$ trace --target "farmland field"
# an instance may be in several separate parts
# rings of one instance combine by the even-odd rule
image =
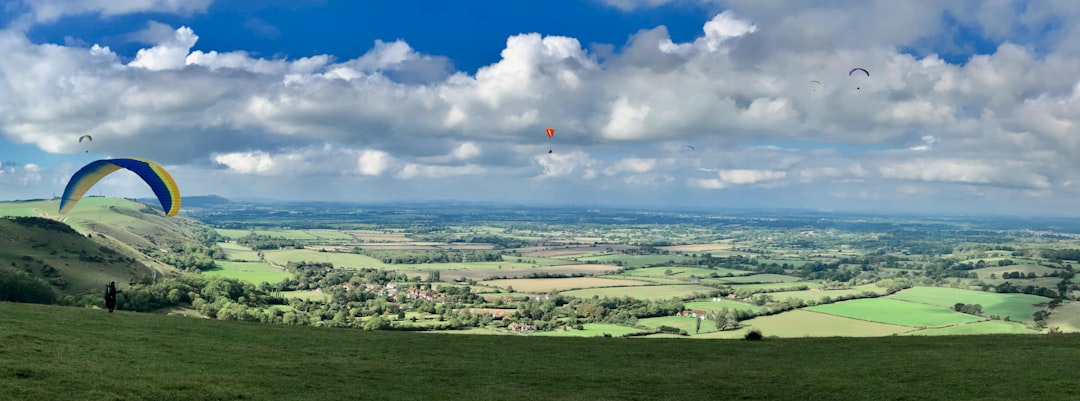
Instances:
[[[218,243],[218,245],[225,253],[226,259],[233,261],[259,261],[258,252],[239,244],[231,243]]]
[[[1071,333],[1080,332],[1080,302],[1074,301],[1068,301],[1055,308],[1047,320],[1047,326],[1051,328],[1056,327],[1063,332]]]
[[[892,294],[889,298],[950,308],[957,303],[978,304],[982,306],[982,313],[987,316],[996,315],[1003,317],[1009,316],[1011,320],[1022,321],[1031,321],[1034,312],[1045,308],[1040,306],[1033,306],[1036,304],[1050,302],[1049,298],[1032,295],[1011,293],[1007,294],[939,287],[914,287]]]
[[[609,279],[593,277],[576,277],[572,278],[544,278],[522,279],[504,279],[484,281],[483,284],[503,288],[513,287],[515,291],[536,292],[549,292],[572,289],[577,289],[599,287],[628,286],[633,286],[648,285],[649,283],[640,281],[628,280]]]
[[[980,269],[975,269],[970,271],[976,273],[980,279],[989,279],[991,274],[1000,279],[1003,273],[1018,272],[1026,276],[1027,273],[1035,273],[1036,277],[1041,277],[1046,274],[1061,270],[1035,264],[1024,264],[1022,265],[1014,265],[995,267],[988,267]]]
[[[703,244],[681,245],[667,246],[659,247],[657,248],[673,252],[696,253],[702,253],[721,250],[729,250],[734,246],[729,243],[713,243],[711,244]]]
[[[742,328],[735,330],[705,334],[693,338],[741,338],[749,331],[755,329],[760,330],[765,337],[774,336],[786,338],[799,337],[832,337],[836,336],[851,337],[869,337],[886,336],[913,330],[909,327],[860,320],[803,310],[794,310],[774,315],[758,317],[741,322]]]
[[[752,284],[734,284],[730,286],[734,289],[743,289],[756,291],[757,290],[767,290],[796,289],[804,286],[807,288],[816,288],[821,287],[824,285],[818,282],[804,281],[797,281],[793,282],[772,283]]]
[[[806,308],[805,310],[870,321],[916,327],[929,326],[943,326],[984,320],[983,318],[958,312],[945,308],[886,298],[868,298],[815,306]]]
[[[791,298],[799,299],[805,301],[811,301],[809,300],[819,301],[827,297],[834,298],[845,296],[859,295],[865,292],[873,292],[879,294],[885,294],[887,289],[878,287],[870,284],[847,289],[821,290],[808,290],[796,291],[774,292],[768,293],[774,300],[782,301]]]
[[[241,280],[256,284],[264,282],[273,283],[277,283],[285,279],[292,278],[291,274],[271,265],[261,262],[240,262],[218,261],[215,263],[222,268],[212,270],[204,271],[203,274],[213,276],[219,276]]]
[[[644,267],[650,265],[677,263],[683,263],[695,259],[690,257],[678,254],[660,255],[639,255],[613,254],[611,255],[606,255],[590,257],[577,258],[578,261],[594,261],[602,263],[606,262],[609,263],[621,262],[624,266],[633,267]]]
[[[635,277],[623,275],[607,275],[602,277],[606,278],[617,279],[625,279],[643,281],[656,284],[686,284],[688,281],[671,278],[649,277],[637,276]]]
[[[280,292],[279,294],[286,298],[291,298],[309,300],[321,300],[325,301],[330,299],[330,294],[325,292],[309,290],[299,290],[297,291],[288,291]]]
[[[725,282],[735,284],[746,284],[769,283],[781,283],[801,281],[801,278],[792,276],[776,274],[753,274],[749,275],[746,275],[734,277],[726,277],[719,279]]]
[[[937,328],[929,328],[908,333],[905,335],[963,335],[986,334],[1037,334],[1041,332],[1026,328],[1023,324],[1014,322],[1009,322],[994,320],[983,321]]]
[[[293,249],[289,250],[270,250],[264,251],[265,259],[276,264],[284,265],[291,261],[296,262],[319,262],[330,263],[339,268],[362,268],[367,267],[386,268],[391,267],[378,260],[364,255],[347,253],[321,252],[304,249]]]
[[[719,312],[721,309],[726,308],[730,310],[741,310],[754,311],[762,308],[760,307],[749,303],[724,299],[725,300],[713,301],[697,301],[684,303],[685,308],[689,310],[703,310],[707,312]]]
[[[621,274],[631,276],[658,277],[672,277],[677,276],[683,278],[688,278],[692,275],[699,277],[707,277],[712,274],[716,274],[723,275],[729,273],[736,275],[741,275],[752,274],[752,272],[721,268],[715,269],[692,267],[661,266],[661,267],[640,268],[626,271]],[[669,270],[673,273],[669,276],[664,273]]]
[[[594,296],[615,298],[626,296],[637,299],[644,299],[657,300],[668,299],[673,297],[684,298],[692,296],[695,294],[709,294],[718,290],[713,288],[699,285],[653,285],[649,286],[615,287],[595,288],[567,291],[560,293],[564,295],[582,298],[590,298]]]
[[[680,316],[668,316],[664,317],[658,317],[639,319],[637,324],[655,329],[663,326],[674,327],[686,331],[686,334],[693,335],[709,333],[717,331],[715,321],[707,319],[699,319],[694,317]],[[697,321],[700,320],[700,331],[697,330]]]
[[[617,270],[617,266],[592,264],[573,264],[569,265],[546,266],[542,267],[490,269],[491,268],[480,269],[440,270],[440,278],[445,281],[450,281],[467,278],[478,280],[483,280],[495,277],[504,277],[513,278],[526,276],[534,274],[553,274],[572,275],[576,274],[593,275],[602,275],[612,271]],[[427,274],[428,270],[422,271],[406,271],[405,273],[410,275],[420,273]]]
[[[598,337],[602,336],[606,333],[616,337],[628,334],[641,332],[643,330],[625,326],[610,324],[595,324],[589,323],[582,325],[584,330],[570,330],[546,332],[538,332],[532,333],[529,335],[538,336],[567,337]]]

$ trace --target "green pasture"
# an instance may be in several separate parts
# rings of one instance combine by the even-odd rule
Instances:
[[[689,262],[694,260],[694,258],[679,254],[659,255],[661,254],[639,255],[617,254],[610,254],[598,256],[577,258],[578,261],[594,261],[602,263],[614,263],[619,260],[623,266],[632,267],[642,267],[651,265],[668,264],[680,264]]]
[[[403,265],[387,265],[378,260],[365,255],[348,253],[328,252],[323,252],[306,249],[291,249],[287,250],[269,250],[263,251],[265,260],[280,265],[286,265],[289,261],[300,262],[317,262],[330,263],[339,268],[396,268]]]
[[[263,282],[274,283],[278,283],[293,276],[291,274],[269,264],[262,262],[245,262],[217,261],[218,269],[203,271],[203,274],[211,276],[218,276],[246,281],[255,284],[259,284]]]
[[[226,259],[233,261],[259,261],[258,252],[245,246],[233,243],[218,243],[217,245],[224,251]]]
[[[714,288],[698,285],[653,285],[649,286],[638,286],[616,287],[593,288],[576,290],[561,292],[562,295],[570,296],[587,299],[594,296],[615,298],[628,297],[639,299],[660,300],[669,299],[675,297],[683,299],[695,296],[695,294],[702,294],[706,295],[716,291]]]
[[[588,323],[582,325],[584,330],[569,329],[565,329],[561,331],[539,332],[530,333],[530,336],[559,337],[603,337],[606,333],[615,337],[619,337],[624,335],[642,332],[642,330],[626,326],[611,324],[604,324]]]
[[[958,312],[945,308],[887,298],[866,298],[810,307],[804,309],[811,311],[864,320],[915,327],[928,327],[943,326],[984,320],[983,318]]]
[[[1003,318],[1007,316],[1012,320],[1023,321],[1031,321],[1034,313],[1045,308],[1033,304],[1050,302],[1049,298],[1032,295],[1015,293],[997,293],[941,287],[928,287],[918,286],[895,293],[889,297],[895,299],[949,308],[958,303],[982,305],[982,313],[987,316],[997,315]]]
[[[826,297],[833,299],[846,296],[859,295],[865,292],[873,292],[879,294],[885,294],[887,289],[878,287],[872,284],[847,289],[815,290],[772,292],[767,294],[777,301],[784,301],[790,298],[798,299],[804,301],[820,301]]]
[[[757,317],[740,322],[740,329],[706,334],[693,338],[741,338],[752,329],[760,330],[763,335],[767,337],[795,338],[806,337],[881,337],[911,331],[911,327],[854,319],[822,313],[813,312],[802,309],[798,309],[773,315]]]
[[[713,274],[723,275],[729,273],[736,275],[741,275],[750,274],[751,272],[724,268],[716,269],[693,267],[665,266],[656,267],[641,268],[625,271],[621,274],[629,276],[654,277],[671,277],[688,278],[693,275],[700,278],[707,277]],[[670,276],[664,273],[669,270],[673,273]]]
[[[988,266],[992,266],[996,267],[999,261],[1007,259],[1012,261],[1016,265],[1024,265],[1037,264],[1038,262],[1036,259],[1021,257],[1003,256],[1005,257],[984,257],[967,259],[958,263],[964,263],[974,265],[981,259]]]
[[[1008,334],[1039,334],[1040,332],[1026,327],[1022,324],[1017,322],[1009,322],[997,320],[982,321],[936,328],[929,328],[907,333],[904,335],[927,336],[956,335]]]
[[[325,292],[309,290],[300,290],[296,291],[284,291],[276,293],[285,298],[293,298],[307,300],[320,300],[324,301],[329,300],[331,295]]]
[[[682,280],[670,278],[652,277],[637,276],[613,275],[600,276],[600,277],[607,278],[628,280],[643,281],[652,283],[657,284],[685,284],[688,282],[686,280]]]
[[[1047,327],[1051,328],[1056,327],[1063,332],[1072,333],[1080,332],[1080,302],[1074,301],[1067,301],[1054,309],[1047,320]]]
[[[258,229],[254,230],[234,229],[214,229],[221,235],[227,238],[234,239],[253,234],[293,240],[308,241],[330,240],[337,241],[350,241],[354,238],[345,232],[328,229],[312,229],[308,230],[290,229]]]
[[[685,331],[692,336],[697,333],[704,334],[717,331],[715,321],[708,319],[701,319],[700,331],[696,331],[698,318],[685,316],[666,316],[662,317],[657,317],[638,319],[637,324],[654,329],[658,329],[662,326],[674,327]]]
[[[772,264],[774,263],[781,266],[786,264],[790,267],[796,268],[811,262],[810,260],[802,259],[782,259],[760,258],[756,259],[758,265],[762,266]]]
[[[1056,271],[1060,271],[1062,270],[1036,264],[1023,264],[1019,265],[1016,265],[988,267],[980,269],[975,269],[970,271],[976,273],[980,279],[989,279],[991,274],[1000,279],[1003,273],[1019,272],[1025,275],[1030,272],[1035,273],[1036,276],[1041,278],[1044,274],[1048,274]]]
[[[679,339],[565,338],[460,335],[451,336],[389,331],[369,331],[222,321],[124,312],[110,314],[97,310],[0,302],[0,352],[4,362],[0,367],[0,399],[28,401],[49,400],[352,400],[356,399],[405,400],[689,400],[706,399],[859,401],[866,400],[973,400],[1079,399],[1075,375],[1080,335],[1026,336],[1015,335],[919,337],[772,339],[761,341],[706,341],[691,343]]]
[[[0,216],[9,217],[41,217],[43,213],[58,214],[58,203],[55,201],[13,201],[11,202],[0,202]]]
[[[774,283],[781,283],[801,281],[803,279],[798,277],[778,274],[750,274],[752,275],[747,275],[732,277],[724,277],[719,279],[725,282],[735,284],[751,284]]]
[[[808,288],[818,288],[824,286],[823,283],[807,281],[797,281],[793,282],[772,283],[752,284],[734,284],[730,286],[736,290],[741,289],[753,291],[768,290],[791,289],[796,289],[802,286],[806,286]]]
[[[505,279],[489,280],[482,282],[486,285],[508,289],[512,287],[515,291],[520,290],[527,292],[537,292],[541,293],[597,287],[629,286],[638,285],[648,285],[649,283],[639,281],[627,280],[611,279],[596,277],[572,277],[570,278],[542,278],[520,279]]]
[[[725,308],[729,310],[740,310],[755,311],[761,309],[760,307],[749,303],[725,299],[715,301],[697,301],[683,303],[686,310],[703,310],[707,312],[718,312]]]

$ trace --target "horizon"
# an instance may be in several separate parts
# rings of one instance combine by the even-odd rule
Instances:
[[[142,156],[160,163],[174,176],[183,194],[355,203],[440,202],[497,202],[625,208],[830,210],[857,213],[1040,217],[1080,217],[1073,203],[1080,195],[1080,144],[1071,133],[1080,121],[1080,7],[1022,0],[1009,7],[960,0],[926,4],[871,1],[757,3],[738,0],[586,0],[549,4],[535,2],[446,4],[434,1],[375,4],[328,0],[250,4],[241,0],[149,1],[135,5],[17,0],[0,13],[0,107],[8,111],[0,120],[0,200],[39,199],[60,194],[74,170],[95,159]],[[103,179],[89,193],[134,199],[154,195],[134,174],[120,172]]]

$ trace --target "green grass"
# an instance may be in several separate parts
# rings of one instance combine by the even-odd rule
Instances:
[[[559,294],[583,298],[590,298],[595,295],[601,297],[622,297],[626,296],[637,299],[649,299],[653,300],[668,299],[674,297],[682,298],[691,296],[696,293],[707,294],[717,290],[710,287],[695,285],[655,285],[653,286],[637,286],[594,288],[566,291]]]
[[[217,244],[225,253],[226,259],[233,261],[259,261],[258,252],[239,244],[231,243],[219,243]]]
[[[870,321],[916,327],[925,327],[942,326],[984,320],[979,317],[961,313],[945,308],[887,298],[868,298],[834,303],[809,307],[806,310]]]
[[[997,315],[1002,317],[1009,316],[1011,320],[1024,321],[1032,320],[1034,312],[1044,309],[1033,304],[1049,302],[1049,298],[1032,295],[1011,293],[1007,294],[939,287],[914,287],[892,294],[889,298],[950,308],[957,303],[974,304],[981,304],[984,316]]]
[[[128,399],[179,400],[345,400],[366,398],[388,400],[452,399],[487,400],[673,400],[726,398],[752,400],[956,400],[1078,399],[1080,391],[1075,385],[1075,373],[1080,367],[1080,335],[1040,336],[991,335],[985,336],[776,339],[757,342],[735,341],[703,341],[690,344],[681,339],[549,338],[534,336],[448,336],[403,332],[376,332],[242,323],[122,312],[111,314],[96,310],[0,303],[0,389],[0,399],[23,400]]]
[[[692,275],[699,277],[699,278],[706,277],[713,273],[723,275],[730,272],[734,275],[743,275],[751,273],[732,269],[712,269],[693,267],[664,266],[662,267],[640,268],[623,272],[622,274],[627,276],[660,277],[680,278],[687,279]],[[673,273],[669,276],[664,273],[669,270]]]
[[[795,281],[793,282],[772,283],[752,284],[734,284],[730,286],[734,289],[760,290],[796,289],[803,286],[810,288],[816,288],[821,287],[824,285],[818,282],[802,281]]]
[[[241,262],[217,261],[216,264],[221,268],[202,272],[206,275],[227,277],[249,282],[255,284],[259,284],[263,282],[274,283],[278,283],[293,276],[291,274],[271,265],[261,262]]]
[[[300,290],[296,291],[285,291],[278,293],[282,296],[288,298],[294,298],[308,300],[323,300],[325,301],[330,299],[330,294],[325,292],[319,292],[311,290]]]
[[[531,336],[554,337],[602,337],[605,333],[618,337],[627,334],[642,332],[642,330],[625,326],[610,324],[583,324],[583,330],[571,330],[552,332],[537,332],[530,334]]]
[[[1047,320],[1048,327],[1055,327],[1064,332],[1080,332],[1080,302],[1072,301],[1067,301],[1054,309]]]
[[[662,326],[674,327],[685,331],[692,336],[697,334],[696,327],[698,319],[693,317],[679,316],[667,316],[663,317],[658,317],[639,319],[637,324],[656,329]],[[716,332],[716,324],[714,320],[705,319],[701,320],[700,331],[701,334]]]
[[[644,281],[657,284],[686,284],[688,281],[670,278],[648,277],[636,276],[636,277],[621,275],[606,275],[601,277],[605,278],[609,278],[629,280],[640,281]]]
[[[797,282],[802,280],[801,278],[792,276],[775,274],[755,274],[751,275],[732,277],[724,277],[719,280],[734,284],[746,284],[769,283]]]
[[[1027,273],[1035,273],[1037,277],[1041,277],[1046,274],[1062,270],[1049,267],[1028,263],[1030,264],[988,267],[980,269],[975,269],[970,271],[977,274],[980,279],[989,279],[991,274],[1000,279],[1003,273],[1019,272],[1026,276]]]
[[[880,294],[886,293],[886,289],[870,285],[865,285],[847,289],[821,290],[813,290],[791,291],[766,293],[777,301],[784,301],[789,298],[793,298],[808,301],[812,300],[819,301],[827,297],[834,299],[844,296],[858,295],[868,291]]]
[[[387,265],[376,259],[364,255],[347,253],[323,252],[305,249],[296,249],[292,250],[270,250],[264,251],[264,256],[266,260],[280,265],[286,265],[289,261],[300,262],[327,262],[332,264],[336,267],[345,268],[362,268],[366,267],[383,268],[387,268],[392,265]]]
[[[732,300],[724,299],[717,301],[702,301],[688,302],[684,303],[684,307],[689,310],[703,310],[707,312],[718,312],[724,308],[731,310],[743,310],[754,311],[762,308],[753,304]]]
[[[969,335],[992,334],[1037,334],[1040,332],[1026,328],[1023,324],[1015,322],[1008,322],[996,320],[983,321],[938,328],[929,328],[908,333],[908,335],[929,336],[952,335]]]
[[[774,336],[784,338],[819,337],[875,337],[886,336],[913,330],[909,327],[854,319],[800,309],[773,315],[758,317],[740,322],[741,327],[737,330],[704,334],[701,338],[725,338],[730,339],[741,338],[750,330],[760,330],[766,337]]]
[[[688,256],[676,254],[660,255],[637,255],[615,254],[577,258],[578,261],[583,262],[587,261],[610,262],[621,261],[623,266],[632,267],[642,267],[650,265],[662,264],[666,264],[670,262],[681,263],[694,260],[694,258]]]

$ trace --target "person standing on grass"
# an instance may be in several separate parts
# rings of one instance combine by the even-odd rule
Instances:
[[[106,287],[105,298],[106,307],[111,314],[116,306],[116,302],[117,300],[116,295],[118,292],[116,289],[115,282],[111,281]]]

